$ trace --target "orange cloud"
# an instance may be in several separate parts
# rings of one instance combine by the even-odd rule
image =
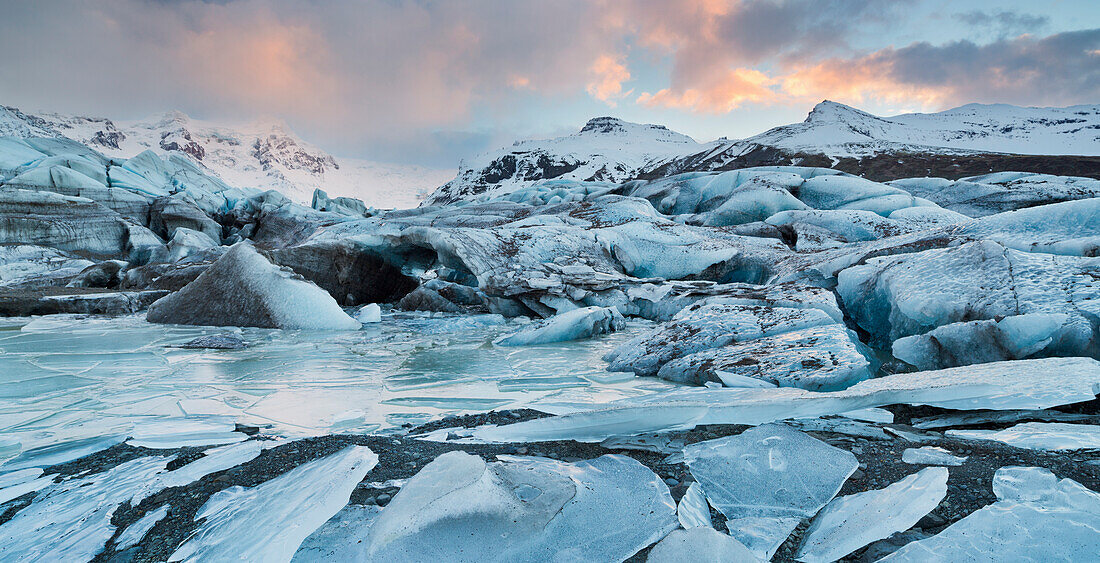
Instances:
[[[777,81],[757,70],[744,68],[735,68],[721,75],[710,84],[697,88],[686,88],[681,90],[663,89],[654,94],[644,93],[637,98],[637,103],[650,107],[664,107],[685,109],[706,113],[724,113],[730,111],[747,102],[773,102],[779,98],[779,94],[771,88]]]
[[[621,58],[609,55],[600,55],[591,67],[591,74],[594,78],[587,84],[587,91],[591,96],[608,104],[613,107],[616,105],[614,100],[624,97],[630,94],[633,90],[623,92],[623,83],[629,81],[631,76],[628,68],[621,62]]]
[[[779,79],[783,92],[794,99],[814,101],[826,98],[847,103],[861,104],[870,100],[906,105],[916,104],[923,109],[937,109],[945,105],[953,93],[949,85],[925,86],[902,82],[894,78],[890,62],[873,55],[861,59],[853,60],[830,60],[810,66],[800,67]]]

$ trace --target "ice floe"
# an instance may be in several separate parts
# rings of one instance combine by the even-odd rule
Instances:
[[[1001,430],[948,430],[944,433],[950,437],[968,439],[995,441],[1022,448],[1057,451],[1061,450],[1100,449],[1100,426],[1085,424],[1026,422]]]
[[[945,449],[934,446],[925,446],[920,448],[908,448],[902,452],[902,459],[903,463],[922,465],[955,466],[963,465],[968,458],[965,456],[957,456]]]
[[[837,494],[846,480],[859,467],[855,455],[782,425],[765,425],[749,429],[740,435],[692,444],[684,449],[685,463],[702,488],[710,504],[725,515],[731,535],[761,558],[769,559],[802,518],[811,517]]]
[[[884,488],[841,497],[832,501],[815,516],[804,537],[796,556],[797,560],[809,563],[835,561],[863,546],[909,528],[937,506],[947,494],[948,469],[940,467],[924,469]]]
[[[235,560],[290,561],[304,540],[346,505],[353,489],[377,463],[378,458],[368,447],[352,446],[320,459],[303,464],[275,478],[250,488],[234,487],[221,491],[210,497],[195,516],[203,522],[171,556],[169,561]]]
[[[665,484],[648,468],[625,456],[607,455],[592,460],[568,463],[541,458],[499,456],[500,462],[487,463],[476,457],[458,451],[441,455],[410,479],[371,525],[365,541],[368,546],[365,561],[422,560],[473,561],[558,560],[624,560],[677,527],[676,508]]]
[[[1004,467],[994,474],[993,491],[999,500],[954,523],[933,537],[910,543],[879,561],[894,563],[908,561],[953,560],[978,560],[999,561],[1008,558],[1035,561],[1074,561],[1100,551],[1100,494],[1070,479],[1059,479],[1046,469],[1031,467]]]

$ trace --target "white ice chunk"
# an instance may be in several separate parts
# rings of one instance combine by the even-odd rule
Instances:
[[[18,483],[0,488],[0,504],[2,504],[26,494],[40,490],[54,482],[54,476],[48,476]]]
[[[908,448],[902,452],[902,460],[904,463],[920,465],[949,466],[959,466],[966,462],[969,457],[963,456],[956,456],[949,451],[943,448],[934,446],[924,446],[919,448]],[[897,430],[890,429],[894,432]]]
[[[736,388],[774,388],[778,385],[769,381],[726,371],[716,371],[715,373],[725,387]]]
[[[184,486],[196,481],[210,474],[237,466],[256,458],[262,452],[262,443],[258,441],[249,441],[241,443],[207,450],[202,457],[175,470],[157,475],[154,480],[154,486],[150,489],[154,491],[172,487]],[[136,505],[142,497],[135,497],[130,503]]]
[[[770,424],[751,428],[740,435],[688,445],[684,450],[685,463],[706,494],[708,501],[731,521],[745,518],[787,519],[797,520],[811,516],[828,503],[839,491],[846,480],[858,468],[858,461],[854,455],[783,425]],[[748,541],[750,550],[762,543],[754,534],[740,535],[739,526],[730,526],[730,533],[735,539]],[[773,546],[782,541],[785,536],[768,538]]]
[[[28,482],[33,480],[41,476],[43,472],[42,468],[34,467],[0,474],[0,488],[4,488]]]
[[[304,540],[292,559],[292,563],[326,563],[335,561],[354,562],[366,560],[367,545],[362,541],[371,525],[383,508],[376,505],[358,505],[350,504],[341,510]]]
[[[908,448],[902,452],[902,462],[910,464],[950,466],[959,466],[966,462],[968,458],[964,456],[955,456],[945,449],[933,446],[925,446],[920,448]]]
[[[688,488],[677,507],[677,516],[681,526],[686,529],[690,529],[694,527],[713,527],[709,505],[701,487],[698,482],[693,482]]]
[[[933,537],[910,543],[879,561],[894,563],[914,561],[1002,561],[1008,558],[1021,561],[1078,561],[1100,552],[1100,494],[1070,479],[1058,479],[1049,470],[1040,468],[1006,467],[998,470],[994,477],[993,490],[999,500],[966,516]]]
[[[860,421],[883,423],[887,424],[894,422],[894,414],[888,410],[880,408],[866,408],[840,413],[844,417]]]
[[[497,456],[502,462],[489,463],[463,452],[451,452],[438,457],[407,482],[366,533],[368,552],[363,561],[516,561],[577,560],[622,561],[677,527],[675,507],[666,485],[648,468],[625,456],[607,455],[589,461],[566,463],[540,458]]]
[[[1015,447],[1050,451],[1088,449],[1100,449],[1100,426],[1084,424],[1029,422],[1020,424],[1001,430],[948,430],[944,433],[950,437],[967,439],[990,440],[1004,443]]]
[[[170,458],[164,457],[145,457],[129,461],[103,472],[80,478],[74,478],[60,482],[40,493],[32,504],[16,513],[12,519],[0,526],[0,560],[25,561],[88,561],[101,552],[107,540],[113,536],[115,529],[110,520],[119,503],[127,501],[137,492],[143,489],[156,474],[164,469]]]
[[[558,314],[537,326],[528,328],[499,340],[497,344],[503,346],[522,346],[578,340],[623,329],[625,325],[625,318],[613,307],[599,307],[594,306],[580,308]]]
[[[248,435],[234,431],[236,425],[231,417],[217,417],[201,418],[197,417],[183,418],[172,417],[152,420],[137,426],[132,433],[132,437],[126,443],[132,446],[156,449],[173,449],[178,447],[220,445],[244,441]]]
[[[647,558],[647,563],[744,563],[758,561],[757,557],[737,540],[710,527],[698,527],[673,531],[653,547]]]
[[[243,560],[273,562],[289,562],[303,540],[345,506],[354,488],[377,463],[378,457],[368,447],[352,446],[324,458],[304,464],[282,475],[251,488],[234,487],[221,491],[210,497],[194,518],[204,520],[195,533],[172,554],[169,561]]]
[[[15,458],[3,465],[4,470],[14,470],[37,467],[46,467],[71,461],[104,450],[121,443],[125,440],[127,436],[105,436],[64,442],[25,451]]]
[[[124,550],[134,546],[141,541],[150,530],[161,520],[166,517],[171,505],[165,504],[154,510],[147,513],[138,520],[129,525],[116,539],[114,548],[116,552]]]
[[[799,561],[810,563],[834,561],[874,541],[888,537],[894,533],[908,529],[937,506],[947,494],[948,469],[940,467],[924,469],[884,488],[841,497],[834,500],[817,514],[806,533],[796,557]]]
[[[355,315],[355,319],[362,324],[381,323],[381,309],[379,305],[375,303],[370,303],[359,308]]]
[[[289,270],[274,265],[261,255],[247,241],[236,244],[197,278],[180,290],[156,301],[148,310],[147,320],[157,323],[226,326],[253,326],[271,328],[320,330],[355,330],[361,327],[360,323],[347,315],[327,292]]]

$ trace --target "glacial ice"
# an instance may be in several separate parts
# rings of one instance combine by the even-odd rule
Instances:
[[[870,377],[869,364],[854,334],[839,323],[796,330],[727,345],[679,357],[663,365],[658,372],[659,378],[683,383],[700,384],[706,381],[731,381],[736,377],[757,379],[783,387],[794,387],[819,391],[839,390]],[[746,385],[728,385],[733,387]]]
[[[12,471],[29,468],[42,468],[64,463],[107,449],[126,440],[126,435],[114,435],[110,436],[100,436],[50,444],[24,451],[18,456],[0,466],[7,471]]]
[[[1056,345],[1056,349],[1088,351],[1097,339],[1087,312],[1097,307],[1096,295],[1100,292],[1100,259],[1021,252],[990,241],[980,241],[959,246],[867,260],[866,264],[845,269],[839,273],[837,290],[854,320],[872,335],[872,345],[887,347],[896,339],[924,332],[953,323],[1035,313],[1069,315],[1074,328]],[[1018,328],[1027,329],[1031,326],[1024,324]]]
[[[851,453],[834,447],[786,426],[770,424],[751,428],[740,435],[688,445],[684,450],[685,462],[713,506],[727,517],[730,534],[759,556],[767,559],[789,534],[800,519],[811,516],[828,503],[840,490],[843,484],[858,466],[858,460]],[[745,529],[743,534],[739,523],[743,519],[747,519]],[[814,460],[811,465],[804,460]]]
[[[687,429],[703,424],[759,424],[792,418],[808,418],[840,413],[862,408],[896,404],[923,404],[953,409],[1037,409],[1092,400],[1100,387],[1100,362],[1090,358],[1050,358],[999,362],[957,368],[892,375],[863,381],[841,391],[815,392],[792,388],[756,389],[749,388],[727,389],[690,388],[669,391],[581,409],[555,417],[476,429],[474,436],[483,440],[504,442],[561,440],[600,441],[610,436]]]
[[[1070,479],[1059,479],[1046,469],[1033,467],[1004,467],[994,474],[993,491],[999,500],[954,523],[933,537],[910,543],[879,561],[891,563],[910,561],[955,560],[1002,561],[1008,553],[1013,559],[1033,561],[1078,561],[1085,554],[1100,554],[1100,494]]]
[[[54,482],[54,477],[52,476],[41,477],[0,487],[0,504],[2,504],[26,494],[40,490]],[[41,473],[40,468],[37,472]]]
[[[966,462],[968,458],[964,456],[956,456],[942,448],[934,446],[925,446],[920,448],[908,448],[902,452],[902,462],[910,464],[948,466],[959,466]]]
[[[505,337],[495,343],[502,346],[525,346],[582,339],[623,329],[626,320],[616,309],[609,307],[584,307],[560,313],[532,328],[526,328],[515,334]]]
[[[182,447],[221,445],[243,441],[247,439],[246,435],[235,431],[234,419],[226,417],[191,417],[154,419],[136,427],[127,443],[132,446],[154,449],[172,449]]]
[[[996,213],[1032,207],[1053,201],[1061,201],[1100,197],[1100,181],[1092,178],[1061,176],[1020,172],[1001,172],[952,181],[941,178],[915,178],[896,180],[887,183],[905,190],[916,196],[929,199],[944,207],[972,217],[981,217]]]
[[[708,501],[701,487],[698,482],[693,482],[688,488],[677,507],[677,516],[681,526],[685,529],[690,529],[696,527],[713,527]]]
[[[868,491],[838,498],[832,501],[815,516],[802,541],[795,559],[809,563],[834,561],[870,543],[911,527],[940,503],[947,494],[948,469],[941,467],[930,467],[908,476],[882,489]]]
[[[356,313],[355,319],[364,325],[381,322],[381,310],[380,305],[373,303],[362,306]]]
[[[211,238],[205,233],[185,227],[177,227],[167,245],[168,251],[167,261],[172,262],[178,261],[205,250],[218,246],[218,242]]]
[[[946,430],[946,436],[957,438],[995,441],[1022,448],[1057,451],[1061,450],[1100,449],[1100,426],[1088,424],[1026,422],[1001,430]]]
[[[198,528],[170,557],[170,561],[240,560],[289,562],[303,541],[347,504],[352,491],[369,471],[377,464],[378,458],[368,447],[351,446],[329,456],[303,464],[275,478],[251,488],[232,487],[212,495],[195,516],[203,521]]]
[[[824,175],[807,179],[799,189],[799,198],[815,209],[847,209],[871,211],[883,216],[902,208],[918,206],[923,205],[907,191],[853,176],[843,175]]]
[[[170,458],[164,457],[144,457],[125,462],[109,470],[83,477],[69,478],[40,491],[31,505],[19,511],[7,522],[0,526],[0,560],[79,561],[90,560],[103,549],[105,544],[115,533],[111,518],[118,505],[129,500],[133,495],[147,488],[151,478],[164,469]]]
[[[367,546],[362,541],[373,522],[380,514],[382,507],[373,504],[367,505],[348,504],[304,540],[293,557],[292,563],[326,563],[336,561],[354,562],[365,561]]]
[[[194,461],[172,471],[161,473],[155,476],[149,490],[154,491],[167,488],[183,486],[201,479],[209,474],[239,466],[259,456],[262,449],[262,442],[253,440],[241,443],[209,449],[203,452],[203,456]],[[131,503],[136,505],[140,498],[136,497]]]
[[[819,309],[799,309],[783,307],[766,307],[731,304],[719,298],[709,298],[686,308],[649,334],[638,336],[607,355],[610,371],[632,371],[641,376],[657,375],[662,366],[677,358],[739,342],[835,323],[831,317]]]
[[[1083,350],[1076,347],[1091,340],[1090,327],[1080,322],[1080,318],[1060,313],[1034,313],[993,319],[953,323],[936,328],[926,333],[896,339],[892,346],[894,356],[920,369],[934,369],[1050,355],[1072,355]]]
[[[361,325],[345,313],[328,293],[289,271],[272,264],[248,243],[243,242],[235,245],[196,279],[179,291],[165,297],[150,306],[147,316],[149,322],[217,326],[253,326],[273,328],[327,330],[357,330]]]
[[[646,559],[647,563],[749,563],[761,560],[737,540],[710,527],[697,527],[688,529],[674,530],[652,548]]]
[[[675,507],[666,485],[650,469],[627,457],[609,454],[592,460],[568,463],[541,458],[498,456],[499,462],[489,463],[463,452],[452,452],[439,456],[405,484],[370,527],[365,542],[369,547],[364,561],[425,560],[467,561],[624,560],[677,527]]]
[[[115,551],[121,551],[129,548],[139,543],[150,530],[161,520],[166,517],[171,505],[165,504],[147,513],[139,519],[131,524],[115,539],[114,546]]]

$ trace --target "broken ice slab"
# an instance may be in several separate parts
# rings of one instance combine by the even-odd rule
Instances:
[[[0,474],[0,488],[3,488],[21,484],[35,479],[43,474],[43,469],[35,467],[13,471]],[[0,469],[5,469],[1,467]]]
[[[157,456],[134,459],[103,472],[59,482],[41,491],[30,505],[17,512],[12,519],[0,526],[0,560],[25,561],[88,561],[102,551],[106,541],[113,536],[115,529],[111,522],[112,515],[118,505],[129,500],[134,494],[146,488],[153,477],[164,469],[170,458]]]
[[[436,458],[405,484],[370,527],[363,542],[369,547],[363,561],[522,561],[571,560],[623,561],[677,527],[675,505],[666,486],[654,472],[630,458],[609,454],[593,460],[571,463],[528,457],[498,456],[499,462],[488,463],[464,452],[450,452]]]
[[[365,560],[366,545],[362,541],[370,526],[380,513],[383,508],[374,504],[366,505],[350,504],[342,509],[304,540],[293,557],[292,563],[325,563],[334,561],[355,562]]]
[[[785,424],[804,431],[828,432],[879,440],[886,440],[890,438],[881,427],[864,422],[842,418],[814,418],[810,419],[797,419],[785,421]]]
[[[591,306],[579,308],[557,314],[536,326],[525,328],[496,342],[499,346],[526,346],[579,340],[623,329],[625,325],[625,319],[616,308]]]
[[[0,504],[2,504],[19,497],[42,489],[54,482],[54,475],[36,478],[32,480],[22,481],[6,486],[0,487]]]
[[[864,381],[842,391],[814,392],[791,388],[761,389],[727,389],[685,388],[628,399],[555,417],[478,430],[474,436],[491,442],[567,440],[600,441],[610,436],[689,429],[701,424],[761,424],[785,419],[819,417],[863,408],[897,404],[920,404],[956,409],[1039,409],[1091,400],[1100,388],[1100,362],[1091,358],[1076,357],[1009,361],[940,370],[893,375]]]
[[[888,424],[894,422],[894,414],[888,410],[880,408],[866,408],[840,413],[841,416],[855,420],[870,422],[884,423]]]
[[[605,439],[600,445],[606,449],[619,449],[649,451],[666,454],[679,452],[685,447],[686,443],[682,438],[667,433],[665,434],[644,434],[624,436],[616,436]]]
[[[235,431],[235,420],[229,417],[183,417],[179,418],[158,418],[143,423],[135,427],[127,444],[133,446],[154,449],[172,449],[182,447],[221,445],[243,441],[247,439],[246,435]]]
[[[999,500],[954,523],[933,537],[910,543],[879,561],[893,563],[917,561],[1002,561],[1008,558],[1023,561],[1077,561],[1091,558],[1100,551],[1100,494],[1070,479],[1059,479],[1046,469],[1033,467],[1004,467],[994,474],[993,491]]]
[[[760,560],[749,549],[735,539],[709,527],[698,527],[688,529],[674,530],[654,546],[646,558],[647,563],[748,563]]]
[[[590,382],[582,378],[570,376],[537,376],[535,377],[526,377],[506,379],[499,381],[497,385],[499,392],[519,391],[550,390],[589,386]]]
[[[709,505],[701,487],[698,482],[692,482],[677,506],[677,517],[682,527],[688,529],[695,527],[713,527]]]
[[[250,488],[232,487],[212,495],[194,517],[203,523],[170,557],[169,561],[244,560],[274,562],[280,561],[289,562],[303,541],[347,504],[352,491],[379,459],[368,447],[351,446],[329,456],[303,464],[275,478]]]
[[[941,467],[933,467],[924,469],[882,489],[868,491],[838,498],[831,502],[815,516],[795,557],[800,561],[811,563],[835,561],[870,543],[911,527],[938,505],[947,494],[948,469]]]
[[[447,410],[467,410],[490,411],[505,405],[512,401],[501,399],[494,399],[451,397],[431,397],[406,396],[381,400],[380,404],[414,407],[429,407]]]
[[[116,539],[114,543],[114,551],[121,551],[132,547],[141,541],[148,532],[162,519],[167,516],[170,506],[167,503],[154,510],[147,513],[138,520],[129,525]]]
[[[908,448],[902,452],[902,462],[910,464],[948,466],[959,466],[966,462],[968,458],[964,456],[955,456],[945,449],[933,446],[926,446],[919,448]]]
[[[933,429],[962,426],[985,424],[1009,423],[1021,421],[1062,422],[1079,422],[1092,421],[1100,423],[1100,417],[1093,415],[1060,412],[1055,410],[1015,410],[1009,411],[963,412],[913,419],[912,426],[919,429]]]
[[[1100,426],[1083,424],[1030,422],[999,430],[948,430],[944,433],[949,437],[980,440],[991,440],[1022,448],[1053,451],[1066,450],[1100,449]]]
[[[800,519],[812,516],[835,496],[860,463],[853,454],[830,445],[784,425],[770,424],[749,429],[738,435],[689,445],[684,450],[685,463],[705,494],[709,503],[726,516],[728,520],[751,519],[769,522],[759,526],[745,526],[745,534],[741,534],[741,526],[729,525],[730,533],[760,557],[768,558],[794,528]]]
[[[15,458],[1,466],[5,470],[11,471],[28,468],[37,467],[43,468],[67,462],[104,450],[121,443],[126,439],[126,435],[117,435],[83,439],[46,446],[25,451]]]

